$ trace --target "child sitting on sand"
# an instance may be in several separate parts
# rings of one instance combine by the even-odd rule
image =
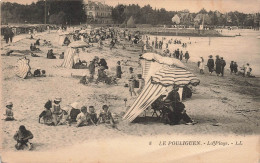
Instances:
[[[110,124],[114,125],[114,120],[110,111],[109,112],[109,107],[107,105],[103,105],[102,107],[103,111],[99,114],[98,123],[98,124],[103,123]]]
[[[61,103],[61,98],[55,98],[54,100],[54,104],[52,108],[52,114],[54,125],[57,125],[59,121],[59,116],[60,116],[62,111],[61,110],[60,101]]]
[[[33,138],[33,134],[28,130],[26,130],[25,126],[21,125],[19,128],[19,129],[15,134],[13,138],[17,141],[17,145],[16,143],[15,147],[17,150],[22,150],[25,148],[23,147],[28,147],[30,151],[32,148],[32,143],[28,142],[30,141],[28,140]]]
[[[62,111],[59,123],[56,125],[70,125],[70,115],[69,117],[70,108],[68,105],[66,108],[65,106],[62,110]]]
[[[70,105],[71,107],[70,114],[69,112],[70,118],[70,122],[76,122],[76,117],[77,119],[78,114],[80,114],[80,109],[78,109],[79,107],[78,108],[78,104],[79,103],[75,102]]]
[[[78,115],[76,119],[77,120],[77,124],[76,127],[79,127],[89,125],[89,121],[90,122],[95,125],[95,124],[91,119],[88,113],[87,112],[87,108],[86,106],[82,106],[81,109],[81,113],[79,114]]]
[[[83,75],[80,80],[80,84],[86,85],[87,83],[88,85],[87,74],[83,74]]]
[[[98,121],[97,114],[96,114],[94,106],[89,106],[89,115],[92,121],[96,124]]]
[[[50,109],[52,108],[52,103],[49,99],[45,104],[44,106],[45,110],[43,111],[42,112],[39,116],[39,123],[41,123],[41,118],[43,118],[44,124],[49,125],[53,125],[53,122],[52,113]]]
[[[12,102],[8,102],[6,105],[6,114],[3,115],[5,115],[5,119],[6,121],[10,121],[15,120],[13,116],[13,110],[12,112],[13,104]]]

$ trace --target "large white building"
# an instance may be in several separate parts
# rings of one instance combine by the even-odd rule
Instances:
[[[101,2],[88,0],[88,1],[85,2],[85,11],[87,16],[87,20],[88,22],[99,23],[109,24],[113,23],[112,18],[112,7],[107,5],[106,4]]]

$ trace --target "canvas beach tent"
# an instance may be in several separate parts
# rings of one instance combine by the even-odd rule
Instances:
[[[136,27],[133,16],[131,16],[128,20],[126,24],[127,26],[127,28],[136,28]]]
[[[86,42],[82,41],[75,41],[70,44],[69,45],[64,54],[64,60],[61,66],[61,67],[68,68],[72,68],[76,61],[75,60],[80,57],[78,55],[76,52],[76,49],[79,48],[89,47],[88,46],[88,44]]]
[[[29,64],[30,60],[25,57],[24,58],[20,58],[17,62],[17,65],[15,71],[17,76],[24,79],[27,77],[29,72],[30,72],[31,68]]]
[[[129,122],[131,122],[140,114],[146,109],[161,95],[170,93],[174,87],[178,87],[182,90],[185,85],[191,84],[194,86],[198,85],[200,81],[197,77],[187,70],[187,68],[178,60],[173,58],[163,57],[157,54],[151,53],[145,53],[142,57],[141,63],[143,69],[142,73],[146,83],[144,88],[133,104],[125,114],[123,119]],[[181,92],[180,95],[183,93]]]

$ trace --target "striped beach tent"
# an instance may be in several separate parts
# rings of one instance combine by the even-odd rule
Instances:
[[[88,46],[88,44],[86,42],[82,41],[77,41],[70,43],[64,54],[64,60],[61,66],[61,67],[68,68],[72,68],[74,64],[75,64],[77,59],[79,58],[79,54],[77,52],[76,54],[76,49],[79,48],[89,47]]]
[[[138,97],[133,104],[124,115],[123,119],[128,121],[131,122],[140,114],[152,104],[157,98],[163,94],[167,94],[174,88],[172,87],[177,87],[181,88],[186,85],[190,84],[194,86],[198,85],[200,81],[195,75],[185,69],[186,67],[178,65],[178,66],[174,64],[170,65],[171,64],[165,64],[159,63],[163,61],[162,60],[158,61],[152,60],[150,61],[144,58],[142,59],[147,61],[142,61],[143,72],[143,76],[147,79],[146,84],[140,95]],[[176,60],[176,63],[181,64],[177,62]],[[147,63],[150,62],[152,63]],[[151,68],[146,68],[149,67]]]
[[[17,76],[24,79],[27,77],[29,72],[30,72],[31,68],[29,64],[30,60],[25,57],[24,58],[20,58],[17,62],[17,65],[15,71]]]

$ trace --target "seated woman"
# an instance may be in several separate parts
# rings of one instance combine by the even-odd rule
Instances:
[[[164,102],[165,107],[169,109],[168,116],[169,122],[170,120],[170,125],[175,125],[179,124],[182,119],[186,124],[187,125],[192,125],[196,123],[187,115],[185,108],[185,105],[181,102],[177,100],[175,101],[169,100],[171,99],[166,99]]]
[[[41,77],[41,70],[42,69],[38,68],[34,71],[33,76],[36,77]]]
[[[79,59],[73,66],[72,68],[75,69],[88,69],[87,62],[86,61],[82,61]]]
[[[102,65],[98,70],[98,77],[96,81],[96,84],[98,84],[98,82],[105,82],[107,77],[105,70],[105,69]]]
[[[63,44],[63,45],[67,46],[71,43],[68,37],[65,37]]]
[[[30,141],[28,140],[33,138],[33,134],[28,130],[24,127],[26,126],[21,125],[19,128],[19,129],[15,134],[13,137],[15,141],[16,139],[17,143],[15,146],[16,149],[18,150],[22,150],[26,147],[28,147],[29,150],[33,149],[32,148],[32,143],[28,142]]]
[[[49,125],[54,125],[53,120],[51,109],[52,107],[52,102],[49,100],[45,103],[44,108],[45,108],[39,116],[39,121],[37,122],[41,123],[41,119],[43,119],[43,123],[46,125],[51,126]]]
[[[103,105],[102,107],[103,111],[99,114],[98,123],[98,124],[103,123],[115,125],[113,124],[115,123],[111,113],[109,110],[109,107],[107,105]]]
[[[78,109],[79,107],[78,108],[78,104],[79,103],[75,102],[70,105],[71,107],[70,114],[69,112],[70,118],[70,123],[73,122],[77,122],[76,119],[79,113],[80,113],[80,109]]]
[[[47,59],[56,59],[56,57],[53,52],[53,49],[49,49],[51,50],[48,50],[47,57]]]
[[[84,75],[82,76],[79,83],[85,85],[87,85],[89,83],[87,79],[87,75],[86,74],[82,74]]]
[[[37,49],[35,44],[33,45],[32,43],[30,46],[30,50],[33,51],[40,51],[40,49],[38,47]]]
[[[35,45],[38,45],[39,47],[40,43],[40,39],[37,39],[35,43]]]
[[[107,63],[105,59],[103,58],[102,57],[98,63],[99,66],[102,66],[106,69],[108,69]]]

